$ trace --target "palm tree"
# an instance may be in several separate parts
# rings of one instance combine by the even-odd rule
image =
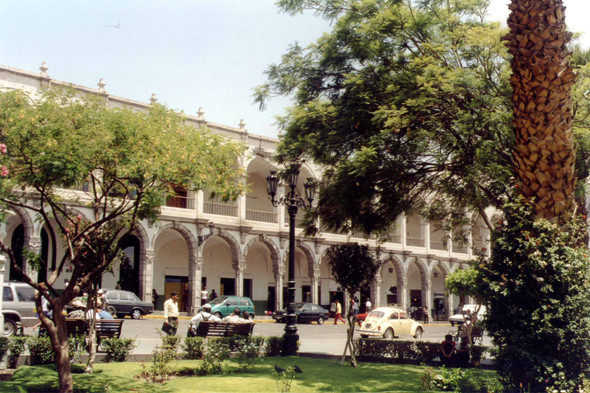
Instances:
[[[575,181],[575,149],[572,128],[572,107],[571,90],[576,77],[568,61],[569,52],[567,48],[572,35],[566,30],[565,11],[562,0],[513,0],[509,7],[512,11],[508,19],[509,33],[505,38],[513,56],[511,64],[513,73],[511,80],[512,86],[516,136],[513,156],[516,169],[518,186],[527,200],[533,200],[537,216],[548,219],[562,226],[568,222],[577,207],[574,198]]]

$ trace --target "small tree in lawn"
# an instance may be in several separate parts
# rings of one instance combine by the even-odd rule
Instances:
[[[363,287],[370,285],[379,267],[377,259],[370,253],[367,245],[360,245],[357,243],[344,243],[331,246],[326,252],[330,269],[335,280],[341,288],[345,290],[351,299]],[[353,338],[355,326],[355,319],[352,312],[352,308],[349,304],[349,309],[347,318],[349,325],[347,341],[341,362],[342,366],[346,356],[347,350],[350,349],[352,365],[356,367],[355,351]]]
[[[109,108],[101,97],[81,97],[72,92],[63,93],[50,89],[40,99],[33,101],[22,91],[0,93],[0,202],[4,215],[9,210],[31,212],[49,234],[49,249],[53,251],[46,260],[38,254],[29,251],[23,254],[23,259],[36,270],[48,271],[46,277],[38,282],[28,269],[21,269],[16,262],[16,256],[9,244],[0,241],[0,250],[8,256],[13,269],[22,275],[22,279],[38,291],[36,298],[37,309],[41,309],[41,296],[48,300],[54,312],[52,320],[40,312],[40,317],[53,347],[61,392],[72,392],[74,388],[70,366],[64,306],[97,280],[121,255],[118,245],[119,239],[135,231],[140,220],[157,221],[160,208],[176,186],[191,189],[208,189],[224,199],[235,199],[243,190],[240,171],[235,166],[236,159],[243,151],[242,145],[186,124],[182,115],[154,103],[146,113],[119,108]],[[71,270],[70,282],[62,293],[58,292],[54,284],[65,270]],[[89,183],[88,191],[71,192],[85,182]],[[57,258],[56,251],[62,245],[64,249],[63,257]]]
[[[472,336],[473,327],[478,321],[479,312],[483,304],[483,298],[481,288],[479,287],[480,283],[478,279],[478,270],[472,268],[467,269],[459,269],[448,275],[445,280],[445,286],[448,293],[459,296],[460,298],[460,309],[466,322],[464,325],[469,340],[470,346],[472,341],[471,334]],[[476,308],[472,313],[468,322],[468,318],[467,314],[463,309],[465,302],[465,298],[469,296],[476,301]]]

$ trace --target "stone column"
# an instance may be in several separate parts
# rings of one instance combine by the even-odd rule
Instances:
[[[286,220],[286,217],[288,217],[287,209],[284,206],[280,205],[277,209],[277,215],[279,227],[279,230],[282,230],[287,229],[288,231],[289,224]],[[275,198],[276,200],[280,200],[280,199],[284,194],[285,196],[285,186],[280,184],[277,188],[277,194]]]
[[[28,251],[38,255],[41,251],[42,244],[40,236],[30,236],[29,241],[27,247]],[[23,262],[25,273],[30,277],[32,281],[37,282],[38,272],[33,265],[28,262],[24,257]]]
[[[428,278],[426,284],[426,302],[423,304],[428,307],[428,311],[429,315],[432,315],[432,308],[433,304],[432,293],[432,282],[430,278]]]
[[[237,264],[234,264],[235,276],[235,292],[237,296],[243,296],[243,283],[244,271],[246,267],[246,263],[245,260],[239,260]]]
[[[402,278],[402,288],[401,292],[402,292],[401,306],[403,310],[407,310],[408,306],[407,302],[408,294],[408,281],[406,277]]]
[[[2,254],[0,254],[0,288],[3,288],[3,285],[5,273],[6,257]],[[2,298],[0,295],[0,326],[4,326],[4,319],[2,311]],[[5,354],[3,363],[5,364],[5,362],[7,357]]]
[[[430,252],[430,222],[422,218],[421,219],[422,228],[424,228],[424,244],[426,249],[426,253],[429,254]]]
[[[195,208],[197,213],[197,217],[201,217],[204,213],[204,191],[202,190],[198,190],[194,192],[195,204]]]
[[[319,304],[321,299],[319,299],[318,288],[321,274],[320,269],[314,269],[312,273],[311,282],[311,287],[312,303]]]
[[[150,249],[146,249],[140,256],[139,277],[140,282],[139,289],[139,296],[143,301],[152,302],[153,274],[153,265],[155,257],[155,251]]]
[[[402,213],[401,218],[401,239],[402,249],[405,249],[407,245],[407,217],[405,213]]]
[[[387,303],[386,298],[384,303],[383,301],[382,303],[381,295],[382,291],[381,289],[382,279],[382,275],[376,275],[371,286],[371,295],[372,303],[375,308]]]
[[[195,315],[202,304],[201,303],[201,296],[200,296],[202,288],[201,287],[202,276],[203,256],[197,256],[193,260],[189,260],[189,275],[188,279],[189,289],[188,287],[189,295],[189,308],[191,315]]]
[[[283,284],[284,266],[277,266],[274,268],[275,282],[275,288],[276,296],[275,303],[276,301],[275,308],[277,310],[283,310]]]

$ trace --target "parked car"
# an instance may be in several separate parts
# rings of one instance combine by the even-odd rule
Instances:
[[[357,314],[357,322],[359,326],[360,327],[367,317],[369,313],[367,312],[363,313],[361,313]]]
[[[30,327],[35,326],[39,322],[34,301],[35,289],[25,283],[12,281],[3,283],[2,313],[4,317],[3,332],[5,337],[11,336],[15,334],[19,326],[26,327]]]
[[[462,312],[460,312],[448,318],[452,326],[458,325],[462,325],[465,321],[465,318]],[[463,307],[463,312],[466,314],[470,313],[474,313],[478,305],[472,304],[464,304]],[[482,305],[479,310],[477,317],[478,320],[482,320],[485,316],[486,312],[486,307]]]
[[[410,318],[405,310],[391,307],[379,307],[368,314],[359,331],[362,338],[367,338],[371,336],[381,336],[388,339],[401,335],[411,335],[415,338],[421,338],[424,330],[423,325]]]
[[[225,296],[220,296],[208,303],[212,308],[212,313],[220,318],[227,316],[233,313],[235,308],[239,308],[241,312],[246,311],[250,314],[253,318],[255,314],[255,308],[253,303],[251,299],[247,297],[233,296],[227,296],[223,295]]]
[[[301,323],[308,322],[310,323],[314,321],[321,325],[329,318],[329,311],[326,309],[316,304],[310,303],[294,303],[295,310],[295,314],[297,317],[297,323]],[[277,322],[281,322],[286,321],[285,317],[287,313],[285,308],[285,310],[278,310],[273,313],[273,317]]]
[[[105,292],[105,296],[109,305],[114,307],[116,311],[117,317],[122,318],[127,315],[134,319],[139,319],[144,315],[152,314],[154,310],[153,303],[140,300],[135,293],[129,291],[109,289],[103,289]]]

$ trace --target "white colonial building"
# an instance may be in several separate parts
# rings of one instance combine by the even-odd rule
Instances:
[[[200,304],[200,291],[205,285],[210,292],[248,296],[255,302],[257,314],[282,307],[287,285],[288,237],[288,216],[285,208],[274,208],[267,195],[265,178],[275,167],[271,158],[279,140],[248,133],[243,122],[236,127],[214,124],[205,120],[203,111],[199,108],[197,116],[187,116],[187,122],[197,127],[207,126],[212,131],[246,143],[249,151],[238,161],[248,173],[245,179],[251,190],[232,204],[210,199],[207,191],[189,192],[181,190],[163,206],[159,223],[142,222],[134,236],[121,239],[120,244],[128,259],[103,276],[102,287],[113,288],[120,280],[124,287],[135,292],[144,300],[151,301],[154,288],[159,295],[158,307],[174,290],[181,294],[181,308],[192,313]],[[383,263],[372,285],[360,294],[362,305],[369,296],[374,306],[396,303],[405,308],[426,305],[441,319],[458,306],[458,299],[445,295],[444,280],[447,274],[463,265],[474,253],[488,247],[489,232],[475,213],[470,241],[471,247],[455,246],[449,241],[445,243],[441,232],[434,230],[434,225],[417,216],[402,216],[389,242],[380,244],[352,233],[345,235],[321,232],[315,238],[304,238],[297,228],[296,261],[296,301],[309,301],[328,306],[332,298],[338,297],[345,302],[344,296],[330,275],[324,251],[332,244],[353,241],[368,243]],[[52,253],[48,246],[46,230],[24,209],[15,211],[1,231],[4,241],[14,248],[24,247],[45,254]],[[0,65],[0,89],[22,89],[34,95],[47,88],[71,86],[66,82],[52,79],[47,73],[47,68],[44,63],[39,74]],[[105,82],[101,79],[97,89],[74,85],[81,93],[102,95],[110,106],[125,106],[141,110],[148,108],[149,104],[111,95],[105,89]],[[321,178],[321,168],[311,165],[303,165],[298,187],[302,196],[305,178]],[[18,280],[18,276],[6,265],[5,279]],[[82,196],[87,190],[85,185],[69,192]],[[213,234],[201,243],[198,237],[210,235],[209,223],[214,223]],[[279,188],[279,196],[286,191],[284,186]],[[61,288],[68,273],[62,275]],[[64,250],[55,250],[58,255]]]

